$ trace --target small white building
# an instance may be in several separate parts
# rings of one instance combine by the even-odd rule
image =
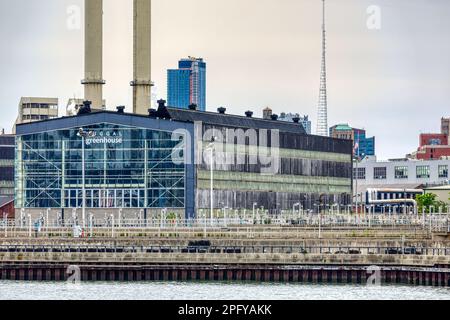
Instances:
[[[353,180],[354,178],[354,195],[359,194],[363,194],[370,188],[414,189],[425,186],[445,185],[449,185],[449,174],[450,160],[419,160],[403,159],[384,161],[378,161],[375,156],[367,157],[360,162],[354,165]]]

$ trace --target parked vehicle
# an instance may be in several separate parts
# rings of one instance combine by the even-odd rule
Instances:
[[[391,255],[396,254],[402,254],[402,250],[398,248],[388,248],[385,250],[385,254]]]

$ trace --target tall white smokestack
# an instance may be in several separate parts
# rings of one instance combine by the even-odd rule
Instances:
[[[85,79],[81,81],[84,85],[85,93],[85,100],[91,101],[92,103],[91,107],[95,109],[102,109],[103,105],[103,90],[102,86],[106,83],[103,79],[103,63],[102,59],[103,51],[103,0],[85,0]]]
[[[133,87],[133,112],[137,114],[147,114],[151,104],[151,88],[152,84],[151,79],[151,0],[134,0],[134,50],[133,54],[134,62],[134,78],[131,84]]]

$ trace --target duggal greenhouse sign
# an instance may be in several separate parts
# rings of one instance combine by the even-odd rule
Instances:
[[[122,144],[123,142],[123,138],[121,133],[114,132],[110,133],[111,132],[106,132],[100,131],[102,132],[94,132],[93,136],[91,137],[86,138],[86,145],[99,144]]]

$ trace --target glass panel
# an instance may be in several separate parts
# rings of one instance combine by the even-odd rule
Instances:
[[[440,165],[438,168],[438,174],[439,178],[448,178],[448,165]]]
[[[395,178],[398,179],[407,179],[408,177],[408,167],[404,166],[400,166],[402,167],[395,167]]]
[[[379,180],[383,180],[387,178],[387,168],[385,167],[375,167],[374,170],[374,179]]]
[[[18,141],[18,158],[16,167],[20,168],[17,174],[23,177],[23,184],[17,188],[17,197],[26,207],[47,208],[58,208],[63,206],[82,207],[81,189],[84,181],[87,192],[86,207],[143,207],[147,206],[152,208],[167,207],[183,208],[185,204],[185,164],[173,164],[171,157],[174,148],[178,145],[178,141],[172,141],[170,133],[161,131],[140,129],[108,124],[99,124],[83,129],[91,135],[84,140],[84,159],[85,175],[83,180],[83,140],[77,135],[78,128],[22,136]],[[70,189],[71,193],[64,196],[65,202],[61,204],[61,189]],[[144,204],[146,194],[149,202]]]
[[[430,167],[428,166],[417,166],[416,171],[416,175],[418,179],[423,178],[430,178]]]

